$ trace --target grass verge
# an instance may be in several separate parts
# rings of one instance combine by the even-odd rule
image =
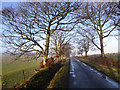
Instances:
[[[69,80],[69,70],[70,66],[69,63],[69,59],[62,68],[61,66],[61,69],[56,73],[54,77],[51,81],[48,87],[46,88],[68,88]]]
[[[58,63],[56,64],[51,68],[46,67],[40,70],[40,71],[27,81],[22,83],[17,87],[15,88],[46,88],[49,84],[49,83],[52,79],[57,71],[59,70],[62,65]]]
[[[94,68],[102,73],[104,73],[106,75],[119,83],[120,83],[120,76],[119,71],[120,73],[120,67],[118,67],[118,63],[116,61],[116,65],[115,62],[111,62],[113,61],[108,58],[102,58],[98,57],[92,58],[94,57],[90,58],[92,57],[83,57],[85,58],[81,57],[77,57],[77,59],[85,63]]]

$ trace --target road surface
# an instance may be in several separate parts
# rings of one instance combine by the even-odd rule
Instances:
[[[74,58],[70,58],[70,71],[69,84],[69,88],[117,88],[118,90],[118,86],[116,86],[109,82],[104,78],[102,77],[100,73],[91,68],[89,68],[91,67]]]

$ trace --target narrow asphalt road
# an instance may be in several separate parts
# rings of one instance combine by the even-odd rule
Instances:
[[[70,79],[69,84],[69,88],[119,88],[115,86],[109,82],[104,78],[100,76],[100,73],[96,72],[91,68],[85,64],[78,60],[74,58],[70,58],[70,74],[69,81]]]

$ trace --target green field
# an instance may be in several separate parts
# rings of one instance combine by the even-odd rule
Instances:
[[[12,61],[14,62],[8,61],[3,61],[2,66],[2,82],[3,88],[9,88],[14,87],[24,81],[24,77],[26,81],[28,78],[29,80],[29,78],[35,74],[34,68],[35,69],[39,69],[39,67],[41,60],[36,60],[38,61],[34,60],[33,60],[29,62],[27,61],[22,62],[24,61]],[[23,69],[24,71],[24,76],[23,73]]]

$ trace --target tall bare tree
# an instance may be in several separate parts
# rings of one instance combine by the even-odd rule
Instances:
[[[104,38],[108,37],[111,33],[115,31],[116,27],[117,24],[118,26],[118,21],[115,26],[114,23],[112,20],[112,16],[115,14],[116,10],[116,3],[114,2],[90,2],[88,3],[83,3],[83,9],[81,11],[83,12],[78,12],[77,10],[78,16],[79,17],[84,16],[86,20],[84,23],[79,23],[78,26],[79,29],[77,30],[79,34],[83,36],[83,37],[87,37],[101,52],[101,57],[104,57],[104,41],[103,43]],[[95,40],[97,39],[99,40],[99,44],[96,44]]]
[[[44,58],[43,63],[44,66],[46,63],[47,58],[49,50],[49,45],[50,37],[56,30],[67,31],[71,30],[75,27],[74,26],[72,23],[73,18],[69,18],[70,16],[70,12],[74,12],[73,11],[78,9],[79,8],[77,4],[78,3],[62,2],[58,2],[60,3],[54,2],[25,2],[27,3],[23,3],[19,4],[19,6],[15,8],[10,7],[8,8],[4,8],[2,11],[2,16],[3,30],[4,28],[3,35],[3,41],[7,43],[5,46],[9,47],[12,54],[21,56],[28,52],[38,52],[38,54],[42,54]],[[71,26],[67,25],[66,27],[66,24],[72,24]],[[69,29],[67,28],[68,29],[65,28],[69,26]],[[45,45],[43,45],[43,42],[45,42]]]

